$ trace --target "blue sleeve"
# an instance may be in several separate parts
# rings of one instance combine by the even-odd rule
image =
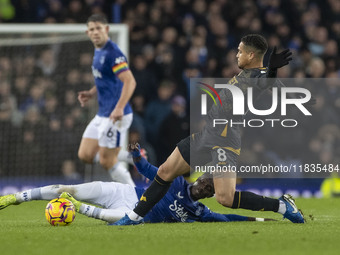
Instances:
[[[210,211],[206,213],[201,217],[200,221],[205,222],[223,222],[240,221],[248,221],[248,217],[244,216],[237,215],[233,214],[221,214],[213,212],[209,210]]]
[[[129,68],[126,57],[125,56],[118,47],[117,45],[114,45],[113,50],[110,51],[110,56],[111,66],[112,70],[117,77],[120,73],[121,73],[127,70],[129,70]]]
[[[153,180],[157,174],[158,168],[149,163],[145,158],[141,157],[141,159],[139,162],[135,162],[135,166],[137,167],[138,172],[147,178],[151,180]]]

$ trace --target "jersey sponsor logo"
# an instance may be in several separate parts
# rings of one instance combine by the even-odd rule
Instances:
[[[123,56],[119,56],[121,57],[117,57],[115,60],[115,63],[116,65],[122,63],[122,62],[126,62],[125,59],[125,57]]]
[[[176,199],[173,204],[169,205],[169,209],[174,212],[175,212],[177,218],[178,217],[181,221],[182,222],[186,222],[186,221],[188,218],[188,212],[184,210],[186,209],[180,204],[179,205]]]
[[[102,75],[100,71],[92,66],[92,73],[95,78],[102,78]]]

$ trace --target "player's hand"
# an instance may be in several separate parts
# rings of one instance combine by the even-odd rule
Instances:
[[[111,113],[109,118],[114,122],[119,121],[117,120],[122,120],[122,119],[124,115],[124,109],[121,109],[116,107],[112,112],[113,113]]]
[[[268,68],[271,70],[275,70],[289,64],[289,63],[292,59],[292,52],[288,49],[285,50],[280,53],[276,53],[277,49],[276,45],[270,55]]]
[[[140,147],[139,143],[135,143],[133,144],[129,144],[128,146],[128,150],[132,155],[134,157],[139,157],[141,156],[140,151]]]
[[[135,143],[133,144],[129,144],[128,146],[128,150],[131,154],[134,162],[136,163],[139,162],[142,158],[140,150],[140,146],[139,143]]]
[[[86,102],[93,97],[93,96],[90,91],[81,91],[79,92],[78,93],[78,100],[80,103],[82,108],[83,107],[84,107]]]

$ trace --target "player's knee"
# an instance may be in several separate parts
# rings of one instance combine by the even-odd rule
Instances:
[[[100,156],[100,158],[99,162],[102,167],[106,170],[110,170],[117,162],[117,159],[103,156]]]
[[[78,158],[85,163],[92,164],[93,162],[93,160],[94,156],[89,154],[90,153],[87,153],[83,151],[79,150],[78,153]]]
[[[215,196],[218,203],[226,207],[232,208],[234,197],[235,191],[234,189],[227,192],[217,192],[216,190]]]
[[[166,164],[162,164],[159,168],[157,173],[159,177],[165,181],[171,181],[175,178],[175,174],[169,167],[168,168]]]
[[[102,159],[100,161],[100,165],[106,170],[108,170],[112,168],[113,167],[112,160],[110,163],[108,160]]]

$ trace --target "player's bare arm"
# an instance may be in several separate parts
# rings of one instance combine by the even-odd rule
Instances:
[[[136,82],[134,77],[131,71],[127,70],[127,71],[123,72],[118,75],[118,78],[123,82],[123,86],[121,95],[114,109],[110,115],[110,119],[114,121],[121,120],[124,114],[124,109],[126,105],[130,99],[134,91],[136,86]]]
[[[96,86],[95,86],[89,90],[83,91],[78,92],[78,100],[80,103],[82,108],[83,107],[84,107],[88,100],[89,100],[94,97],[97,91]]]

